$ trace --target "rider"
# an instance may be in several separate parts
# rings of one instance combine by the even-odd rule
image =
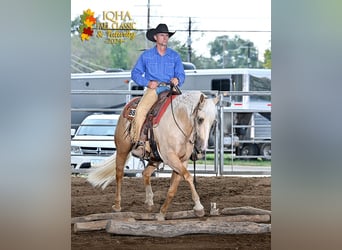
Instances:
[[[175,32],[169,32],[168,28],[166,24],[160,24],[154,29],[149,29],[146,34],[147,39],[155,43],[155,46],[146,50],[141,54],[131,72],[131,79],[137,84],[147,88],[136,109],[135,116],[132,123],[131,135],[132,141],[134,144],[132,154],[138,157],[143,157],[144,153],[144,142],[139,141],[141,128],[145,120],[147,114],[150,109],[157,100],[159,94],[170,89],[170,84],[177,86],[182,86],[185,79],[185,74],[184,69],[180,55],[174,50],[168,47],[169,38],[174,35]]]

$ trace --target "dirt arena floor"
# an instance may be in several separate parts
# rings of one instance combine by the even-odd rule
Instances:
[[[121,236],[110,234],[105,231],[80,232],[74,233],[71,225],[71,249],[94,249],[98,250],[103,249],[147,249],[151,250],[156,249],[258,249],[262,250],[271,249],[271,233],[240,235],[217,235],[207,234],[187,235],[168,238],[151,237]],[[207,216],[209,215],[211,202],[216,202],[218,209],[233,207],[249,206],[262,209],[271,210],[271,177],[208,177],[196,176],[197,189]],[[114,201],[115,181],[104,190],[93,188],[84,177],[71,176],[71,217],[83,216],[96,213],[105,213],[112,212],[111,207]],[[144,205],[145,195],[142,178],[135,178],[125,177],[123,182],[122,207],[122,212],[126,211],[135,212],[147,212]],[[170,207],[168,212],[191,210],[193,207],[190,190],[186,182],[182,181]],[[165,198],[169,185],[170,178],[152,177],[152,187],[154,194],[154,208],[152,212],[158,212]]]

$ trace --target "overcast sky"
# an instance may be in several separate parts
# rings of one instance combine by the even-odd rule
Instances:
[[[209,56],[207,44],[217,36],[224,35],[231,37],[238,35],[245,40],[250,39],[259,50],[259,59],[262,59],[264,50],[271,47],[271,0],[211,0],[206,3],[193,0],[174,0],[170,1],[160,0],[150,0],[150,27],[154,28],[160,23],[166,23],[171,31],[178,31],[174,36],[176,40],[186,43],[188,35],[187,33],[189,17],[191,17],[192,23],[192,47],[196,52],[197,55]],[[71,0],[71,20],[83,13],[83,10],[90,9],[95,12],[95,16],[102,15],[102,11],[129,11],[136,24],[136,29],[147,29],[147,6],[148,0],[124,0],[120,1],[108,0]],[[213,32],[215,31],[227,31],[225,32]]]

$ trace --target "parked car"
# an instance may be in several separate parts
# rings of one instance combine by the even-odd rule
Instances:
[[[86,172],[97,163],[98,163],[115,153],[116,149],[114,139],[115,129],[120,115],[115,114],[93,114],[86,117],[82,122],[76,131],[71,129],[71,168],[73,173],[79,173]],[[138,159],[132,156],[130,156],[126,163],[125,167],[128,173],[133,171],[135,175],[140,173],[144,169],[144,164]]]

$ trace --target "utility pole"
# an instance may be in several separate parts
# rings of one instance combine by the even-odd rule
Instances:
[[[150,0],[148,0],[147,9],[147,30],[150,29]]]
[[[251,66],[251,60],[250,55],[251,43],[248,43],[247,56],[247,63],[249,69]]]
[[[145,5],[134,5],[136,6],[147,7],[147,24],[146,31],[150,29],[150,16],[151,16],[150,12],[151,6],[150,0],[147,0],[147,6]],[[148,45],[148,41],[146,37],[145,38],[145,49],[147,49]],[[151,5],[153,6],[161,6],[159,5]]]
[[[191,62],[191,55],[192,51],[191,44],[192,43],[191,38],[191,17],[189,17],[189,21],[188,32],[188,41],[187,39],[188,47],[188,62]]]

